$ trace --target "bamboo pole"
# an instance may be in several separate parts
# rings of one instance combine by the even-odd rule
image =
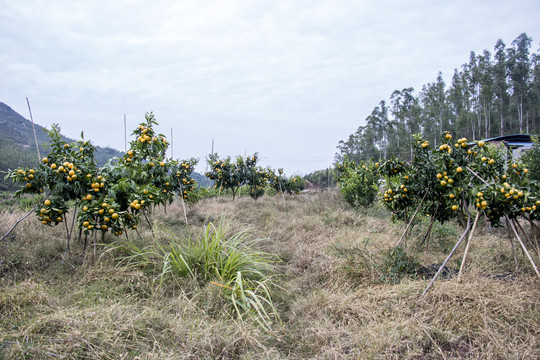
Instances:
[[[540,273],[531,256],[527,250],[519,235],[515,226],[509,219],[506,215],[507,220],[510,224],[516,238],[520,244],[531,264],[538,277],[540,278]]]
[[[31,110],[28,97],[26,97],[27,102],[29,110],[30,117],[31,119],[36,146],[38,157],[38,163],[42,162],[41,161],[41,159],[37,137],[35,129],[35,127]]]
[[[458,282],[462,281],[461,280],[461,276],[465,266],[466,259],[472,239],[478,220],[480,216],[481,211],[478,211],[474,221],[473,226],[469,234],[465,250],[460,268],[458,275]]]
[[[525,231],[517,218],[512,220],[514,221],[514,223],[521,231],[525,237],[528,243],[529,242],[530,243],[534,251],[537,255],[540,255],[540,251],[538,249],[538,243],[533,241]]]
[[[511,233],[509,231],[509,237],[511,245],[513,257],[515,262],[515,271],[517,277],[519,274],[519,261],[518,263],[517,255],[515,249],[513,237]]]
[[[183,187],[184,186],[180,185],[180,192],[181,198],[183,209],[184,216],[186,224],[187,226],[188,224],[187,213],[184,198],[184,194]]]
[[[16,222],[2,237],[1,239],[0,237],[0,242],[4,240],[15,228],[17,225],[25,219],[32,213],[37,209],[38,205],[37,205],[25,215]]]
[[[462,242],[469,231],[470,227],[470,212],[469,214],[467,223],[466,228],[461,237],[443,263],[440,267],[437,272],[428,285],[421,295],[421,297],[425,295],[429,290],[432,286],[442,271],[446,264],[450,259],[461,243]]]
[[[394,248],[399,246],[400,245],[408,230],[410,226],[414,220],[416,215],[419,210],[429,191],[425,193],[425,194],[416,210],[407,226],[404,232],[398,241],[394,246]]]

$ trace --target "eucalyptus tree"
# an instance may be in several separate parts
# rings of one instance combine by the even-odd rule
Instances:
[[[491,136],[491,115],[494,98],[494,90],[493,69],[490,51],[484,50],[482,55],[477,56],[478,64],[479,95],[479,107],[483,116],[484,137],[487,138]],[[481,134],[481,129],[479,129],[479,134]]]
[[[505,47],[506,47],[505,43],[500,39],[496,42],[495,48],[493,70],[492,75],[493,77],[495,101],[497,105],[497,110],[500,122],[499,123],[499,135],[503,137],[505,127],[504,125],[509,105],[509,96],[508,92],[509,86],[508,82],[509,76],[507,65],[507,56]]]
[[[532,39],[522,32],[512,43],[513,47],[508,49],[510,77],[512,82],[512,93],[515,103],[518,117],[519,131],[523,132],[524,112],[526,104],[530,77],[530,69],[529,50],[531,46]]]
[[[449,129],[448,118],[448,105],[447,96],[445,90],[445,83],[442,77],[442,73],[439,71],[436,83],[430,83],[424,85],[420,94],[421,114],[421,119],[422,131],[425,138],[434,144],[437,145],[438,136],[441,132]]]
[[[392,113],[398,124],[398,138],[402,146],[408,146],[410,151],[409,158],[412,158],[412,135],[418,133],[420,130],[420,111],[419,100],[414,94],[414,89],[411,86],[400,91],[396,90],[391,94]]]

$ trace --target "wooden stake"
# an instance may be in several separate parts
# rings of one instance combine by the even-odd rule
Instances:
[[[515,236],[520,244],[522,248],[529,260],[534,270],[539,278],[540,278],[540,273],[532,258],[526,248],[520,237],[514,224],[508,218],[508,216],[506,216],[507,220],[510,224]]]
[[[458,275],[458,282],[460,282],[462,273],[465,266],[466,259],[475,229],[481,212],[479,210],[474,220],[473,226],[469,234],[465,250],[460,268]]]

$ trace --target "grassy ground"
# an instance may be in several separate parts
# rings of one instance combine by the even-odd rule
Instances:
[[[239,320],[226,306],[219,286],[209,283],[201,286],[188,279],[179,279],[159,286],[148,269],[118,265],[113,252],[104,254],[104,248],[98,246],[95,260],[90,250],[83,257],[82,244],[75,242],[71,254],[63,261],[65,228],[43,228],[33,216],[21,223],[10,237],[0,245],[0,358],[11,359],[377,359],[534,359],[540,358],[540,284],[524,255],[518,251],[520,274],[516,278],[512,273],[515,267],[507,232],[482,225],[472,243],[463,280],[459,284],[451,272],[459,267],[462,249],[449,264],[445,277],[424,297],[420,296],[436,266],[440,264],[462,232],[455,224],[436,226],[428,249],[416,250],[426,224],[417,225],[408,240],[408,252],[392,254],[389,250],[401,235],[405,225],[392,223],[388,214],[376,206],[359,213],[348,209],[337,192],[326,192],[293,197],[269,197],[254,201],[248,198],[206,200],[189,208],[189,225],[184,224],[181,206],[172,204],[166,211],[159,209],[151,216],[157,241],[148,227],[140,226],[142,240],[131,234],[129,239],[142,245],[200,232],[206,224],[225,218],[234,232],[249,229],[253,237],[262,238],[259,249],[277,255],[281,261],[275,265],[276,283],[272,295],[281,318],[269,333],[251,320]],[[11,209],[1,211],[0,234],[4,234],[24,212]]]

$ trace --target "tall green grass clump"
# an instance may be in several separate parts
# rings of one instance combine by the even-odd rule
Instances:
[[[156,242],[141,248],[132,243],[115,243],[111,249],[121,250],[126,254],[120,258],[120,263],[127,263],[133,266],[153,269],[156,281],[161,287],[165,282],[179,278],[191,278],[200,288],[207,285],[216,286],[221,289],[221,293],[230,305],[230,309],[239,319],[252,318],[269,331],[274,321],[280,321],[271,297],[271,290],[275,285],[272,264],[276,261],[276,257],[263,251],[256,250],[256,244],[262,240],[251,238],[247,229],[230,235],[229,225],[222,221],[218,224],[209,223],[196,238],[189,237],[185,239],[180,239],[171,234],[171,239],[165,244]]]

